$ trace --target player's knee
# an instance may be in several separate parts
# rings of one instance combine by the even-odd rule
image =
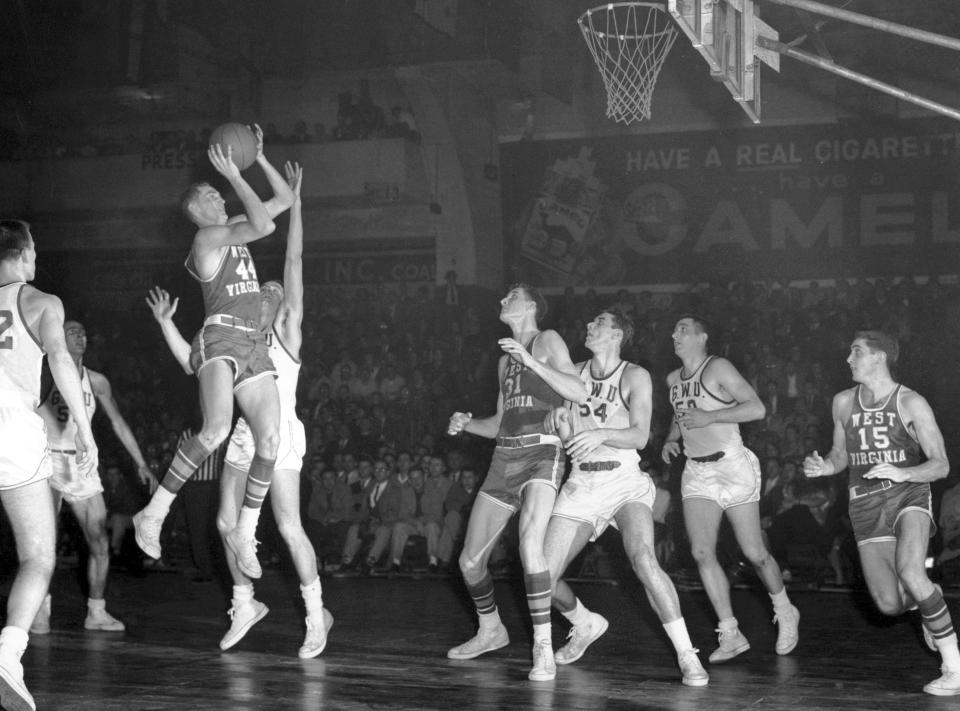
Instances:
[[[36,548],[23,554],[20,562],[20,568],[28,569],[41,576],[50,579],[55,571],[56,561],[56,551],[54,546],[48,547]]]
[[[631,547],[629,553],[629,557],[632,566],[635,572],[642,580],[646,580],[656,573],[659,567],[654,551],[650,546],[639,544]]]
[[[212,422],[205,422],[202,429],[197,435],[202,445],[207,449],[211,450],[215,449],[226,440],[230,432],[230,423],[226,421],[217,420]]]
[[[899,593],[893,594],[886,591],[879,591],[872,594],[877,609],[883,614],[889,616],[897,616],[903,612],[903,603],[900,597]]]
[[[750,548],[748,549],[743,549],[744,556],[755,568],[761,568],[768,564],[771,559],[769,552],[764,548]]]
[[[285,542],[289,544],[299,540],[301,536],[305,536],[301,522],[298,516],[294,519],[285,517],[283,520],[277,520],[278,531]]]
[[[716,558],[716,553],[715,546],[712,546],[704,544],[693,544],[691,548],[691,555],[694,559],[696,563],[701,564],[713,562]]]

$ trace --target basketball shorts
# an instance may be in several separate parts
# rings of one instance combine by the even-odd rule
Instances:
[[[256,379],[268,376],[276,377],[276,371],[268,352],[268,347],[264,335],[258,331],[249,331],[227,326],[215,325],[204,325],[197,333],[191,345],[190,366],[195,374],[208,363],[220,360],[229,362],[234,374],[234,390]]]
[[[681,492],[682,499],[693,498],[704,498],[715,502],[723,509],[760,501],[761,473],[757,456],[746,447],[741,447],[727,451],[721,459],[711,462],[696,462],[688,458],[682,475]]]
[[[13,489],[49,478],[51,473],[50,459],[47,450],[47,443],[45,425],[40,415],[35,412],[21,408],[0,408],[0,490]]]
[[[596,540],[610,524],[616,528],[615,515],[628,502],[638,502],[651,510],[656,496],[656,488],[649,475],[639,469],[639,465],[635,462],[623,463],[617,468],[609,471],[582,471],[577,464],[562,487],[554,508],[553,515],[567,518],[590,525],[594,530],[590,540]]]
[[[99,476],[81,477],[76,457],[76,452],[73,448],[65,449],[50,448],[50,457],[52,474],[49,481],[52,488],[61,494],[62,498],[69,503],[81,501],[92,497],[104,491],[101,480]]]
[[[921,511],[931,519],[931,538],[936,532],[932,509],[931,489],[928,483],[904,482],[894,484],[888,488],[881,489],[849,501],[849,516],[858,546],[870,543],[885,541],[896,541],[896,526],[901,516],[908,511]]]
[[[564,472],[565,455],[558,437],[556,443],[540,444],[517,448],[496,447],[491,462],[490,468],[478,494],[512,511],[517,511],[521,506],[523,489],[532,482],[543,482],[557,491]]]
[[[297,418],[281,420],[279,431],[279,444],[274,471],[301,471],[306,447],[304,426]],[[241,471],[248,471],[255,453],[255,442],[253,434],[245,418],[241,417],[236,423],[225,454],[225,463]]]

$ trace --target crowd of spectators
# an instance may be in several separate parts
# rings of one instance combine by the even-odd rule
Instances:
[[[497,400],[498,295],[476,287],[458,287],[455,273],[441,287],[386,285],[379,288],[308,293],[298,407],[308,435],[302,482],[303,519],[326,572],[353,575],[401,570],[414,564],[436,572],[454,568],[465,521],[492,454],[492,442],[468,435],[446,436],[447,419],[456,410],[490,414]],[[947,416],[944,382],[954,374],[937,365],[945,362],[938,305],[958,295],[958,286],[937,281],[881,280],[795,286],[766,283],[700,284],[682,292],[567,290],[549,299],[551,310],[542,326],[556,329],[569,345],[574,362],[590,357],[583,344],[587,323],[602,309],[613,307],[631,314],[637,325],[636,337],[623,356],[648,368],[658,385],[677,364],[670,337],[677,315],[693,310],[716,324],[709,350],[729,358],[752,384],[766,405],[765,419],[742,426],[745,442],[760,458],[763,474],[761,516],[770,546],[788,577],[805,582],[857,584],[860,569],[846,514],[846,475],[806,481],[801,464],[806,453],[829,450],[832,435],[830,405],[834,392],[851,385],[846,359],[854,330],[869,325],[893,331],[900,338],[902,354],[896,378],[927,396],[938,416]],[[144,320],[115,315],[101,323],[94,312],[86,325],[91,336],[87,362],[111,376],[116,395],[154,472],[164,472],[182,429],[196,423],[196,382],[182,374],[167,356],[158,333],[142,333]],[[694,570],[679,505],[680,464],[666,465],[659,455],[671,416],[665,387],[655,387],[653,429],[641,461],[657,482],[658,552],[667,570],[679,576]],[[137,492],[126,454],[100,422],[108,502],[119,526],[147,492]],[[944,499],[942,535],[933,548],[945,564],[960,555],[960,492],[944,496],[954,477],[935,486],[935,507]],[[605,573],[620,551],[617,536],[605,534],[585,555],[578,570]],[[284,565],[283,548],[267,514],[262,529],[264,562]],[[723,556],[732,576],[744,570],[732,536],[722,537]],[[185,535],[175,516],[171,538]],[[515,563],[504,553],[497,564],[507,567]],[[118,485],[117,468],[124,470],[126,486]],[[113,548],[120,555],[120,533]]]
[[[169,152],[180,154],[205,150],[212,127],[155,130],[144,136],[130,133],[122,137],[96,138],[81,130],[59,130],[55,132],[39,132],[24,136],[9,132],[0,133],[0,161],[41,160],[121,155],[163,154]],[[388,138],[404,138],[419,143],[421,137],[411,109],[407,106],[393,105],[388,113],[371,100],[368,94],[355,95],[351,92],[342,92],[338,98],[338,110],[332,127],[318,120],[310,127],[305,119],[294,120],[289,126],[278,127],[272,120],[262,124],[266,145],[274,145]]]

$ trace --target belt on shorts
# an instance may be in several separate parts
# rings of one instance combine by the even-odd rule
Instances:
[[[224,314],[215,314],[208,317],[204,320],[204,325],[216,325],[229,327],[248,332],[259,331],[259,324],[255,322]]]
[[[590,472],[599,471],[611,471],[618,468],[621,463],[617,461],[599,461],[595,462],[583,462],[578,465],[580,471]]]
[[[528,447],[543,444],[560,444],[560,438],[554,435],[530,434],[532,435],[512,436],[505,436],[497,437],[496,442],[497,447],[512,449]]]
[[[892,488],[895,485],[893,481],[886,479],[879,479],[869,484],[865,484],[849,487],[849,499],[853,500],[881,491]]]
[[[71,455],[75,455],[78,451],[74,449],[49,449],[49,453],[58,453]]]
[[[714,453],[707,455],[696,457],[689,457],[692,461],[700,463],[717,462],[725,456],[725,451],[719,451]]]

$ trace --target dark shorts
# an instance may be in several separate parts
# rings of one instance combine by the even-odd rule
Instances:
[[[205,325],[199,330],[192,343],[190,358],[190,365],[194,373],[198,373],[206,364],[220,360],[229,362],[234,374],[234,390],[251,381],[261,377],[276,376],[276,371],[268,352],[268,347],[264,335],[258,331],[247,331],[227,326],[213,325]]]
[[[497,446],[494,452],[490,467],[479,494],[513,511],[519,510],[523,488],[532,481],[543,482],[552,487],[556,492],[559,488],[564,471],[565,454],[558,440],[556,444],[544,444],[512,449]]]
[[[921,511],[931,519],[931,537],[936,531],[932,509],[930,484],[913,482],[895,483],[885,489],[880,489],[856,498],[853,492],[849,504],[849,515],[858,546],[867,543],[886,541],[896,541],[896,526],[901,515],[908,511]]]

